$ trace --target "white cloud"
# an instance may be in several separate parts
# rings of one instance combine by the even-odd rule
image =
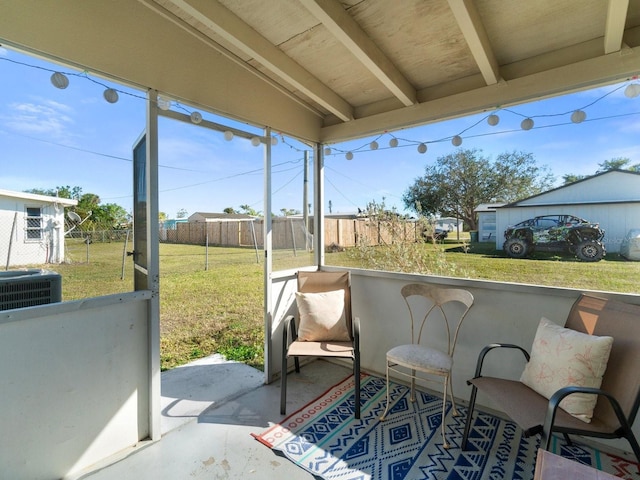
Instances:
[[[15,132],[26,135],[31,135],[48,136],[58,140],[67,139],[72,136],[70,128],[73,124],[73,118],[69,115],[73,113],[73,109],[63,104],[49,100],[37,100],[32,103],[11,103],[5,114],[0,118],[0,122],[7,128]]]

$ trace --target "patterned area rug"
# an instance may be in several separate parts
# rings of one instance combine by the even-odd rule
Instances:
[[[479,411],[470,438],[469,450],[462,452],[460,446],[467,410],[459,407],[461,415],[453,418],[449,404],[447,419],[447,437],[453,448],[443,449],[440,431],[442,398],[418,391],[416,402],[409,402],[409,388],[393,383],[390,388],[392,408],[383,423],[378,420],[386,405],[384,379],[364,374],[361,385],[362,407],[361,420],[354,420],[353,390],[354,386],[353,378],[349,377],[297,412],[260,434],[252,434],[256,439],[289,459],[318,478],[347,480],[356,479],[413,479],[533,479],[539,438],[522,438],[520,429],[513,423]],[[559,438],[554,437],[553,452],[629,480],[640,480],[640,465],[604,453],[587,446],[576,444],[568,446]]]

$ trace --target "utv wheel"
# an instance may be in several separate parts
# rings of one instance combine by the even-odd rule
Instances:
[[[586,240],[577,245],[576,250],[576,255],[580,260],[588,262],[595,262],[600,261],[603,257],[605,253],[603,245],[599,242],[594,240]]]
[[[505,242],[504,247],[505,252],[512,258],[525,258],[529,253],[530,249],[528,243],[524,239],[518,238],[511,238]]]

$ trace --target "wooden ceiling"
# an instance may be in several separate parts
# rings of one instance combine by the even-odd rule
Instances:
[[[640,74],[640,0],[118,0],[1,0],[0,5],[0,43],[85,69],[92,73],[144,88],[152,88],[189,105],[308,140],[328,143],[428,123],[628,79]]]

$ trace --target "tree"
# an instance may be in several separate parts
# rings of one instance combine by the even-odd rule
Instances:
[[[552,186],[554,179],[546,167],[538,167],[531,153],[515,152],[502,153],[492,162],[481,154],[481,150],[473,149],[461,149],[455,153],[438,158],[434,165],[426,166],[424,176],[416,178],[414,182],[403,195],[403,200],[407,209],[411,210],[422,216],[448,216],[461,218],[472,231],[477,229],[475,209],[479,204],[495,202],[510,202],[540,193]]]
[[[569,174],[565,174],[562,178],[563,178],[563,185],[567,185],[573,183],[574,183],[587,177],[584,175]]]
[[[239,206],[239,208],[243,211],[241,212],[244,213],[248,215],[256,217],[260,216],[260,212],[257,211],[253,209],[250,205],[246,204]]]
[[[300,211],[295,209],[293,209],[281,208],[280,211],[281,212],[283,216],[289,216],[296,215],[300,214]]]
[[[177,219],[186,218],[188,215],[188,213],[186,209],[182,208],[177,211],[176,216]]]
[[[226,214],[236,214],[238,213],[234,208],[230,207],[227,207],[222,211]]]
[[[604,161],[598,164],[600,168],[594,173],[597,174],[613,170],[625,170],[640,173],[640,164],[629,165],[631,161],[629,158],[623,157],[617,157]],[[563,176],[564,186],[587,177],[586,175],[567,174]]]
[[[640,164],[630,165],[628,164],[632,161],[629,158],[617,157],[609,160],[606,160],[598,164],[600,168],[596,172],[596,174],[601,173],[612,170],[621,169],[627,170],[629,171],[640,172]]]

